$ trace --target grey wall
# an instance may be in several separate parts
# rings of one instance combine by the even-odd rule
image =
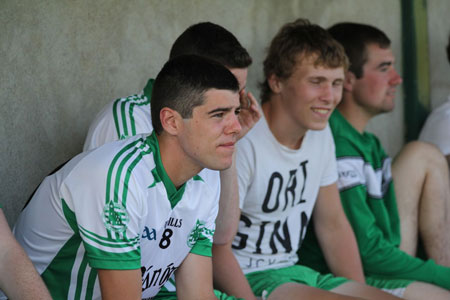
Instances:
[[[285,0],[281,1],[271,0],[194,0],[188,1],[166,0],[129,0],[125,1],[113,0],[62,0],[58,1],[42,0],[1,0],[0,5],[0,116],[1,120],[0,133],[0,200],[9,222],[13,223],[29,195],[48,172],[80,151],[90,122],[102,106],[115,98],[132,94],[140,91],[149,77],[155,76],[167,58],[170,47],[176,37],[188,26],[194,23],[207,20],[220,24],[233,32],[254,57],[254,63],[249,72],[249,90],[256,92],[257,81],[261,79],[261,66],[265,47],[281,25],[298,17],[306,17],[318,24],[328,26],[340,21],[349,20],[373,24],[385,31],[394,40],[393,49],[397,57],[400,71],[400,37],[401,31],[400,0]],[[374,119],[369,128],[379,134],[388,152],[393,156],[402,145],[403,129],[403,119],[402,96],[400,91],[397,98],[398,107],[394,112]],[[436,8],[438,17],[445,14]]]
[[[429,43],[430,63],[431,102],[431,107],[434,108],[445,102],[450,93],[450,64],[447,58],[445,49],[449,41],[450,27],[450,1],[446,0],[427,0],[428,10]]]

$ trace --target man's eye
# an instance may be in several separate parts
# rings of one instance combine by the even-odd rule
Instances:
[[[241,111],[241,108],[239,108],[235,110],[235,115],[239,115]]]
[[[222,118],[224,114],[222,113],[217,113],[211,116],[215,117],[213,118]]]

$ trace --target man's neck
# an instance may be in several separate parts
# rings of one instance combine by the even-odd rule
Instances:
[[[346,99],[344,98],[337,108],[338,110],[343,116],[358,132],[362,134],[364,132],[365,128],[371,117],[365,110],[350,99]]]
[[[160,152],[161,159],[164,169],[174,185],[177,189],[190,179],[200,172],[202,168],[191,163],[189,159],[187,159],[186,155],[179,144],[177,139],[168,135],[163,133],[163,134],[157,136]]]
[[[299,127],[284,110],[284,109],[280,104],[275,102],[275,99],[272,99],[262,105],[262,109],[266,120],[270,130],[278,142],[283,145],[291,149],[300,149],[302,142],[307,130]]]

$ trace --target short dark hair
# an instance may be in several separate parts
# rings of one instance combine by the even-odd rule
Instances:
[[[170,53],[170,59],[180,55],[193,54],[208,58],[216,61],[224,65],[229,68],[246,68],[252,63],[252,59],[246,49],[242,46],[234,35],[224,28],[216,24],[209,22],[203,22],[192,25],[188,28],[177,38],[172,47]]]
[[[333,68],[343,67],[346,70],[348,63],[345,53],[341,45],[333,39],[327,31],[318,25],[312,24],[307,19],[298,19],[293,22],[288,23],[283,26],[275,36],[271,42],[267,55],[264,61],[264,70],[265,80],[260,84],[261,92],[261,98],[263,103],[269,100],[271,95],[272,91],[267,81],[271,75],[275,75],[279,78],[286,79],[291,76],[297,63],[301,60],[316,55],[315,65]]]
[[[381,48],[385,49],[390,47],[391,41],[384,32],[370,25],[347,22],[342,22],[334,25],[329,28],[328,31],[344,48],[350,62],[349,71],[353,72],[357,78],[361,78],[363,75],[363,67],[368,58],[367,49],[367,45],[374,44]]]
[[[191,118],[194,107],[202,105],[204,100],[204,94],[207,90],[212,89],[229,90],[238,93],[239,89],[239,85],[237,80],[233,74],[224,66],[219,63],[206,58],[194,55],[182,55],[166,62],[162,69],[157,76],[152,89],[151,104],[152,124],[155,131],[159,135],[163,130],[160,119],[160,112],[162,108],[168,107],[178,112],[184,118]]]

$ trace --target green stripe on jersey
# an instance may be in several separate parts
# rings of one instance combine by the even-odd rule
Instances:
[[[151,154],[153,149],[148,145],[144,139],[140,138],[132,142],[123,148],[114,158],[109,168],[107,182],[107,197],[105,200],[111,208],[110,215],[108,218],[110,218],[111,223],[118,222],[119,225],[121,224],[121,213],[126,214],[127,199],[128,193],[128,186],[131,174],[136,166],[142,159],[146,155]],[[119,234],[123,234],[126,238],[126,226],[120,226],[114,228],[114,233]],[[112,200],[110,194],[111,184],[113,184],[113,195]],[[112,228],[107,228],[109,233],[108,237],[112,236]],[[115,206],[109,202],[113,201],[117,206]],[[120,212],[121,208],[125,210],[124,212]],[[116,172],[114,169],[118,165]],[[122,193],[119,192],[122,188]],[[117,212],[115,209],[117,207]]]
[[[154,79],[149,79],[145,87],[144,88],[143,95],[133,95],[126,98],[120,98],[113,102],[113,116],[117,135],[118,139],[124,139],[128,137],[136,135],[136,126],[134,116],[134,108],[136,105],[139,106],[149,105],[150,103],[151,95],[154,82]],[[119,115],[121,118],[122,122],[119,121]],[[129,106],[128,111],[127,111],[126,107]]]
[[[77,252],[81,244],[81,238],[78,234],[78,230],[76,226],[76,218],[74,213],[70,210],[65,201],[61,198],[62,204],[63,212],[67,222],[74,232],[74,234],[63,246],[48,266],[46,270],[41,275],[48,288],[51,293],[53,299],[67,299],[70,286],[70,278],[62,278],[62,274],[70,274],[75,262]]]
[[[80,265],[79,270],[77,277],[77,279],[75,295],[74,299],[81,299],[81,294],[83,287],[83,280],[86,269],[88,262],[86,253],[85,252],[82,261]]]
[[[117,135],[119,139],[122,139],[136,135],[136,125],[134,117],[134,110],[135,106],[144,106],[150,104],[150,99],[143,95],[134,95],[129,97],[117,99],[113,104],[113,116]]]
[[[167,196],[171,204],[172,210],[181,199],[185,191],[186,183],[185,183],[177,190],[173,183],[166,172],[162,163],[158,141],[156,137],[156,133],[153,131],[148,141],[150,146],[154,149],[154,159],[156,167],[156,171],[151,170],[154,175],[155,180],[162,181],[165,187],[167,192]]]

